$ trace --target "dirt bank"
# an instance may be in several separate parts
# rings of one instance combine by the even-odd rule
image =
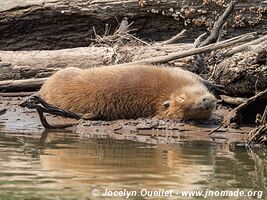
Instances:
[[[213,141],[216,143],[244,143],[246,139],[247,133],[251,128],[243,126],[238,129],[222,129],[209,135],[209,132],[218,126],[222,119],[222,116],[226,114],[228,111],[220,107],[215,113],[212,120],[204,122],[183,122],[165,121],[155,118],[131,120],[101,121],[81,121],[78,125],[63,131],[64,133],[69,131],[77,134],[81,137],[89,138],[94,137],[96,138],[109,137],[122,140],[131,140],[149,143],[177,143],[186,140],[198,140]],[[45,131],[40,122],[36,111],[19,107],[18,103],[23,99],[19,97],[0,97],[0,110],[6,109],[6,112],[0,116],[0,132],[32,134],[40,135]],[[70,121],[70,120],[49,116],[48,120],[54,123],[65,123]]]

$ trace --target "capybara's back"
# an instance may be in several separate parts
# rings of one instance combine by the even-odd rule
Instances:
[[[45,100],[49,103],[64,109],[76,112],[85,113],[89,113],[100,117],[105,120],[125,119],[143,117],[148,117],[158,115],[162,118],[181,119],[208,118],[215,105],[215,98],[201,82],[198,76],[190,72],[177,68],[167,67],[162,65],[158,66],[148,65],[125,65],[123,66],[113,66],[94,68],[83,70],[76,68],[68,68],[60,70],[50,77],[42,87],[39,94]]]

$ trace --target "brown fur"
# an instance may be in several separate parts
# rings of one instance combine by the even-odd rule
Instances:
[[[82,70],[77,68],[68,68],[60,70],[47,80],[40,90],[40,96],[49,103],[64,109],[82,113],[89,113],[107,120],[147,117],[158,115],[162,118],[169,119],[205,119],[209,117],[215,106],[215,98],[201,82],[199,77],[193,73],[176,68],[161,66],[146,65],[112,67],[112,66]]]

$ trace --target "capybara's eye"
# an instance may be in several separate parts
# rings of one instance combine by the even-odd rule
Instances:
[[[166,100],[168,101],[164,101],[162,105],[165,109],[169,108],[170,104],[170,101]]]
[[[202,101],[205,102],[207,101],[207,98],[203,98]]]

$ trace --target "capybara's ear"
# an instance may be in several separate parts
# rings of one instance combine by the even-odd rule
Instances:
[[[186,96],[183,94],[181,95],[176,98],[177,102],[183,103],[186,99]]]
[[[167,100],[163,102],[162,106],[164,109],[168,109],[170,106],[170,102],[171,101]]]

